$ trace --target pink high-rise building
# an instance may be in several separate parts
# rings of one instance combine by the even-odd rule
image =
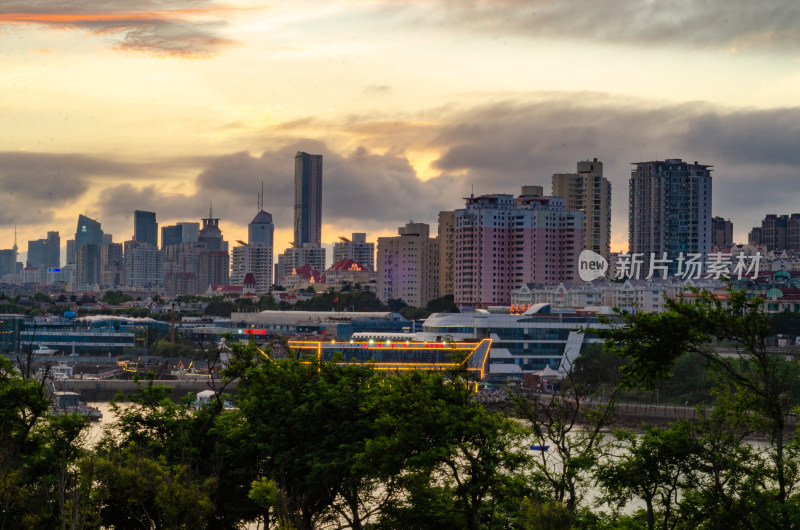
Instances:
[[[466,208],[455,211],[454,287],[456,304],[469,307],[484,307],[510,304],[510,291],[528,283],[557,283],[578,279],[578,258],[584,244],[584,212],[566,210],[563,197],[542,197],[538,187],[524,186],[522,195],[515,199],[512,195],[500,194],[466,198]]]

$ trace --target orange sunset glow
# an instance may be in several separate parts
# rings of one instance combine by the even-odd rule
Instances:
[[[440,210],[459,208],[468,193],[517,193],[522,184],[542,185],[548,193],[553,173],[574,171],[577,161],[599,157],[612,184],[612,250],[626,250],[630,162],[678,157],[714,165],[714,214],[733,219],[735,239],[741,242],[766,213],[760,203],[782,211],[794,203],[800,64],[790,13],[780,22],[759,14],[741,18],[720,1],[688,6],[677,16],[666,16],[667,7],[647,2],[615,2],[603,8],[587,0],[568,6],[557,1],[501,3],[305,1],[271,5],[247,1],[110,2],[94,5],[60,1],[6,2],[0,9],[0,88],[0,176],[3,196],[0,235],[10,249],[16,228],[18,246],[57,229],[64,240],[73,236],[79,212],[99,220],[118,242],[131,237],[133,209],[156,211],[160,225],[200,219],[211,201],[226,240],[243,239],[257,205],[256,195],[264,181],[264,208],[274,216],[277,253],[288,245],[292,233],[293,155],[298,150],[324,155],[323,244],[330,246],[339,235],[366,231],[370,240],[391,234],[411,219],[434,224]],[[715,24],[717,7],[731,13],[722,26]]]

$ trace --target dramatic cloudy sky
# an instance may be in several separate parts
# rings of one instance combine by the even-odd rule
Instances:
[[[131,238],[133,209],[155,210],[161,225],[205,217],[210,201],[228,240],[245,239],[263,179],[266,207],[276,221],[276,251],[282,250],[291,238],[294,152],[301,150],[324,155],[323,242],[364,230],[370,238],[391,234],[407,220],[435,222],[438,210],[458,208],[467,193],[517,192],[522,184],[541,184],[549,191],[552,173],[573,171],[578,160],[599,157],[613,186],[613,250],[627,248],[627,185],[631,162],[676,157],[714,165],[714,215],[732,218],[738,242],[767,213],[800,212],[800,3],[793,0],[660,0],[487,0],[463,1],[330,0],[269,3],[228,0],[5,0],[0,9],[0,248],[10,248],[16,222],[21,249],[50,230],[60,230],[63,240],[73,237],[79,212],[98,219],[117,242]]]

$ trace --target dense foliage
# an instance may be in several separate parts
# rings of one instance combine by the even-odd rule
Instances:
[[[491,411],[475,397],[475,385],[463,371],[386,373],[369,366],[349,366],[291,357],[276,359],[252,346],[235,347],[223,382],[238,381],[235,409],[227,408],[222,393],[203,406],[171,400],[170,389],[145,378],[135,393],[115,399],[116,420],[94,448],[83,442],[86,423],[80,416],[50,416],[47,385],[0,358],[0,528],[239,528],[257,523],[262,527],[303,530],[321,528],[383,529],[478,528],[560,529],[565,528],[794,528],[800,526],[800,446],[793,414],[799,399],[797,360],[769,353],[770,320],[755,303],[734,292],[725,302],[704,294],[693,301],[671,301],[665,314],[622,313],[617,327],[602,333],[608,344],[579,357],[558,394],[514,395],[512,415]],[[677,373],[709,388],[699,396],[698,419],[625,430],[620,423],[617,406],[620,395],[656,388],[682,395],[688,390],[669,377]]]

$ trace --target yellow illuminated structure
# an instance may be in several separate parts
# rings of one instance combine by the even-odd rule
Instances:
[[[332,361],[338,364],[354,364],[369,365],[378,370],[397,371],[420,370],[444,370],[464,366],[468,371],[472,372],[480,379],[484,378],[485,368],[491,346],[491,339],[486,338],[476,342],[435,342],[383,341],[371,340],[366,342],[342,341],[287,341],[290,349],[301,350],[314,356],[321,361]],[[453,360],[463,357],[463,361]]]

